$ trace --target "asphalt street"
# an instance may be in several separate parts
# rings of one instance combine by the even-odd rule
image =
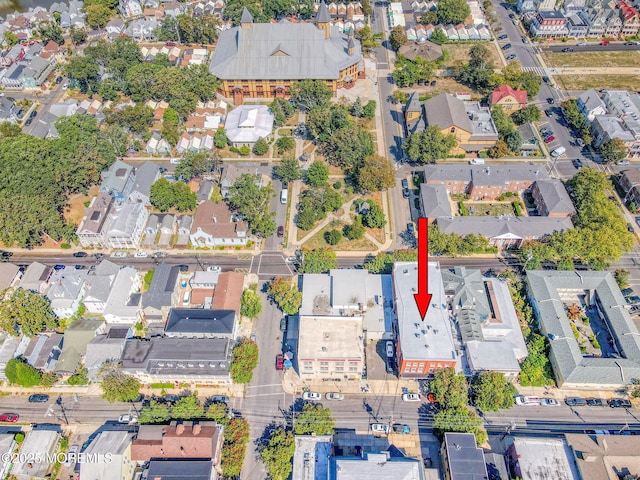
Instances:
[[[600,45],[599,42],[591,43],[587,45],[580,45],[568,43],[564,43],[561,45],[555,45],[540,47],[544,50],[555,52],[562,52],[563,49],[569,48],[573,48],[575,53],[584,52],[595,52],[626,51],[635,51],[640,50],[640,45],[626,45],[622,43],[610,43],[607,45]]]

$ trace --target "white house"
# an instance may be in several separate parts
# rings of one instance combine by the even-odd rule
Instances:
[[[190,239],[191,244],[195,247],[236,246],[243,246],[247,244],[248,235],[247,224],[241,221],[234,221],[233,215],[225,202],[215,203],[211,201],[205,201],[198,205],[191,230]]]

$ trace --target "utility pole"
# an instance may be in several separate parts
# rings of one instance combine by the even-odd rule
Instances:
[[[64,419],[66,425],[69,425],[68,419],[66,413],[62,399],[61,395],[57,398],[56,403],[56,404],[60,406],[62,415]]]

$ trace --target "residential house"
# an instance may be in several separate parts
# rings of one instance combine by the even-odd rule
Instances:
[[[433,223],[438,217],[448,217],[452,216],[451,205],[446,187],[442,184],[428,184],[424,183],[420,185],[420,195],[419,193],[420,209],[423,217],[427,218],[429,224]]]
[[[130,202],[140,202],[146,206],[150,206],[150,187],[161,177],[160,168],[157,164],[150,162],[146,162],[135,170],[135,183],[130,196]]]
[[[240,105],[228,113],[225,122],[225,130],[229,143],[234,147],[239,148],[243,146],[252,147],[260,139],[270,140],[273,127],[274,115],[268,107],[264,105]]]
[[[544,38],[556,38],[565,37],[568,35],[567,22],[567,18],[560,12],[556,10],[552,10],[548,11],[538,11],[532,19],[532,21],[529,27],[533,36]]]
[[[184,477],[184,472],[188,470],[189,480],[216,480],[219,476],[213,465],[211,460],[195,460],[173,459],[165,460],[152,460],[148,463],[147,476],[146,478],[168,480],[182,480]]]
[[[622,31],[623,26],[623,22],[620,15],[618,11],[612,8],[606,9],[605,10],[607,14],[605,26],[605,31],[604,35],[607,37],[615,38],[619,37]]]
[[[2,78],[2,84],[4,88],[12,90],[33,89],[39,88],[49,75],[55,69],[55,62],[53,57],[49,59],[45,59],[41,57],[36,57],[30,60],[22,60],[12,64],[7,70]]]
[[[177,304],[179,292],[178,287],[179,267],[170,265],[163,262],[156,267],[153,278],[148,290],[142,294],[141,300],[141,304],[143,315],[147,321],[161,321],[166,317],[172,305]]]
[[[126,203],[120,209],[113,212],[112,214],[114,218],[105,234],[104,241],[110,248],[138,248],[149,213],[144,203]]]
[[[62,350],[63,334],[55,333],[45,333],[39,334],[31,338],[26,349],[22,354],[22,357],[25,358],[28,364],[41,371],[52,372],[55,367]]]
[[[97,335],[106,333],[106,325],[104,321],[96,319],[80,318],[72,323],[65,329],[62,350],[54,371],[60,374],[71,374],[75,372],[81,360],[85,355],[87,346]]]
[[[199,204],[210,199],[213,191],[214,186],[213,182],[209,181],[210,180],[205,180],[200,183],[197,193],[197,200]]]
[[[187,246],[189,243],[190,234],[193,218],[191,215],[183,215],[179,217],[177,222],[178,226],[177,231],[178,237],[174,245],[179,246]]]
[[[489,480],[485,458],[483,450],[476,445],[476,439],[474,434],[470,433],[458,433],[448,432],[444,434],[444,440],[440,452],[445,478],[449,480],[465,480],[471,478],[475,480]]]
[[[176,215],[170,214],[158,215],[160,222],[158,226],[160,233],[166,235],[174,235],[176,228]]]
[[[424,37],[419,37],[418,41],[414,42],[409,42],[400,47],[399,54],[408,59],[414,61],[417,57],[431,62],[435,61],[441,57],[443,53],[442,47],[439,45],[429,41]]]
[[[609,126],[603,125],[602,127],[598,126],[593,127],[594,144],[597,146],[601,143],[608,141],[607,138],[620,138],[624,141],[627,148],[627,156],[630,158],[640,158],[640,95],[636,93],[631,94],[627,91],[615,90],[608,90],[603,95],[602,99],[606,106],[609,114],[617,116],[621,123],[624,133],[619,132],[619,129],[614,122],[608,122]],[[601,129],[607,132],[602,134]]]
[[[563,184],[556,179],[549,179],[547,180],[536,180],[531,187],[531,194],[539,215],[546,217],[572,217],[576,213],[575,208]]]
[[[589,20],[584,11],[579,11],[577,12],[566,13],[567,17],[567,21],[566,25],[567,31],[568,36],[572,38],[584,38],[588,36],[589,26]]]
[[[109,37],[118,37],[124,32],[125,28],[125,22],[121,19],[117,17],[113,17],[105,26],[105,29]]]
[[[527,151],[535,151],[539,149],[539,138],[537,132],[533,127],[531,123],[526,123],[517,127],[517,130],[520,134],[522,142],[521,143],[521,150],[524,150],[523,155],[526,155]]]
[[[183,13],[184,13],[184,9],[183,4],[176,1],[169,1],[164,3],[164,8],[165,16],[171,17],[175,17]]]
[[[125,430],[103,430],[89,444],[83,452],[87,457],[95,460],[79,463],[80,471],[80,478],[87,479],[114,480],[132,480],[136,465],[131,459],[132,442],[136,434]]]
[[[640,460],[637,454],[640,449],[640,439],[636,436],[599,434],[593,435],[578,433],[566,433],[565,438],[573,461],[577,466],[579,477],[583,480],[619,480],[619,472],[625,472],[625,475],[640,475]]]
[[[155,31],[159,26],[159,19],[153,17],[159,16],[153,13],[147,18],[140,18],[130,21],[124,33],[128,36],[140,41],[156,40]]]
[[[6,478],[9,472],[12,465],[11,459],[18,446],[15,440],[15,433],[2,433],[0,436],[0,478]]]
[[[135,182],[134,167],[118,159],[113,163],[109,169],[101,173],[102,181],[99,191],[110,194],[115,200],[116,204],[121,204],[125,202],[133,188]]]
[[[165,155],[169,154],[171,150],[171,146],[166,139],[162,137],[160,131],[154,131],[145,148],[145,151],[150,154]]]
[[[247,224],[242,221],[236,221],[234,216],[225,202],[215,203],[211,201],[203,201],[197,208],[190,234],[190,239],[192,246],[196,247],[233,246],[245,246],[247,243],[248,231]]]
[[[605,115],[607,112],[606,107],[599,95],[594,89],[589,89],[582,93],[577,99],[577,105],[582,115],[588,122],[592,122],[597,115]]]
[[[382,452],[363,452],[362,455],[354,456],[331,456],[329,462],[330,478],[337,480],[347,480],[355,478],[388,478],[414,480],[424,480],[425,476],[422,464],[418,459],[407,457],[398,451],[399,455],[392,455],[390,451],[384,451]]]
[[[159,219],[159,215],[155,214],[149,216],[149,218],[145,227],[145,233],[148,235],[153,235],[153,236],[157,235],[158,231]]]
[[[87,370],[88,378],[92,381],[99,381],[100,371],[104,363],[119,362],[124,348],[125,342],[133,336],[132,327],[124,327],[113,327],[105,334],[101,334],[94,337],[86,346],[86,352],[84,360],[84,366]]]
[[[452,134],[456,137],[457,145],[450,154],[454,155],[491,148],[498,140],[497,130],[493,122],[489,109],[480,105],[478,102],[464,101],[457,97],[449,94],[441,94],[424,102],[419,101],[417,93],[413,92],[405,108],[405,127],[409,134],[418,131],[422,131],[428,126],[436,125],[443,134]]]
[[[462,342],[465,347],[463,352],[468,368],[467,375],[485,371],[494,371],[503,373],[507,379],[514,380],[520,371],[520,363],[527,355],[527,350],[508,286],[502,279],[483,277],[480,271],[463,267],[454,268],[441,271],[447,303],[453,316]]]
[[[85,281],[87,277],[87,270],[56,270],[51,277],[50,283],[51,285],[47,293],[47,297],[51,303],[51,307],[55,315],[59,318],[70,318],[77,312],[86,292],[86,288]]]
[[[0,263],[0,291],[1,291],[9,287],[15,286],[22,278],[22,273],[17,265],[10,263],[6,262],[4,263]]]
[[[76,231],[80,244],[84,247],[88,247],[101,248],[106,246],[105,236],[113,220],[111,213],[114,202],[114,198],[109,194],[104,192],[99,194],[91,200],[89,207],[85,208],[85,212],[83,218]]]
[[[18,121],[17,115],[17,111],[20,109],[17,109],[13,101],[9,100],[5,95],[0,98],[0,123],[6,122],[15,123]]]
[[[535,437],[528,437],[518,436],[512,438],[506,453],[509,469],[512,476],[524,480],[536,480],[544,478],[552,478],[556,480],[573,480],[581,478],[578,474],[571,450],[564,438]]]
[[[196,271],[189,281],[190,290],[185,293],[183,300],[183,306],[188,306],[192,308],[203,308],[208,309],[212,306],[214,290],[221,274],[217,272],[207,271]],[[242,282],[240,288],[240,295],[242,295]],[[223,293],[220,297],[225,298]]]
[[[138,0],[119,0],[118,5],[118,9],[121,15],[125,18],[141,16],[143,12],[142,10],[142,6]]]
[[[459,363],[459,356],[454,343],[451,325],[446,308],[429,308],[424,319],[420,316],[413,294],[413,289],[417,283],[417,262],[399,262],[394,265],[392,273],[395,299],[394,303],[398,325],[396,348],[399,377],[413,379],[427,378],[437,370],[449,367],[455,368]],[[438,262],[428,262],[430,292],[433,296],[432,304],[437,306],[446,305],[446,295],[440,268]]]
[[[640,13],[637,8],[624,1],[620,1],[617,5],[622,23],[621,35],[628,36],[637,36],[640,29]]]
[[[233,310],[200,309],[180,308],[172,308],[170,312],[165,326],[164,333],[166,337],[179,338],[226,338],[233,340],[236,338],[238,329],[238,318]]]
[[[501,106],[506,113],[510,114],[521,109],[526,107],[527,103],[527,92],[524,90],[514,90],[510,85],[503,85],[496,88],[492,93],[490,97],[490,105],[492,109],[496,105]]]
[[[626,307],[626,302],[611,272],[570,271],[529,270],[526,281],[529,300],[540,327],[540,333],[550,339],[550,352],[549,357],[558,387],[592,389],[610,389],[621,388],[630,383],[632,378],[640,378],[640,334]],[[599,330],[602,334],[599,340],[611,344],[616,353],[615,357],[596,357],[583,354],[571,328],[572,324],[567,317],[567,309],[569,305],[576,305],[590,315],[597,315],[605,327]]]
[[[640,170],[636,168],[621,171],[618,178],[618,182],[625,194],[624,199],[625,203],[632,202],[636,205],[640,205]]]
[[[131,324],[138,321],[140,317],[140,308],[141,296],[140,292],[141,284],[141,277],[133,267],[128,266],[121,268],[116,276],[109,295],[103,314],[106,321],[112,324],[117,323]]]
[[[219,274],[211,306],[212,309],[223,310],[231,310],[235,311],[237,321],[239,321],[241,300],[243,293],[244,275],[236,272],[225,272]]]
[[[231,359],[231,353],[234,343],[228,339],[220,338],[181,338],[153,337],[149,339],[133,339],[127,340],[121,357],[122,367],[125,372],[134,376],[143,383],[162,382],[193,382],[198,384],[215,385],[231,385],[229,370]]]
[[[221,193],[225,198],[228,194],[231,187],[237,180],[242,173],[240,169],[234,165],[226,163],[221,169],[219,184],[220,185]]]
[[[0,332],[0,379],[7,380],[5,370],[8,361],[13,358],[20,355],[18,349],[21,345],[22,338],[10,335],[5,332]]]
[[[624,144],[627,150],[627,157],[640,158],[640,128],[636,132],[631,131],[627,128],[623,119],[615,115],[600,115],[595,117],[591,125],[591,131],[593,139],[593,144],[596,148],[615,139],[621,140]],[[640,123],[637,124],[640,127]]]
[[[54,270],[50,266],[42,264],[38,262],[33,262],[27,267],[21,280],[19,286],[26,290],[30,290],[37,293],[43,294],[48,290],[50,279]]]
[[[55,457],[58,452],[58,446],[61,439],[61,435],[59,431],[54,429],[36,429],[27,432],[25,437],[20,447],[20,454],[13,463],[13,467],[10,473],[18,480],[43,480],[48,477],[47,475],[52,464],[50,459]],[[42,458],[40,462],[32,461],[37,458]]]
[[[364,65],[359,41],[331,26],[331,19],[325,4],[320,4],[314,23],[307,22],[293,23],[286,21],[275,23],[254,23],[252,16],[245,7],[240,20],[241,25],[222,31],[209,65],[210,72],[222,81],[218,91],[224,98],[234,98],[234,105],[242,105],[244,98],[269,98],[289,96],[289,87],[292,82],[307,79],[324,80],[334,93],[340,88],[351,85],[364,74]],[[246,62],[245,58],[254,58],[252,62]]]

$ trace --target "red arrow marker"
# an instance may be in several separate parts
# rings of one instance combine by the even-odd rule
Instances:
[[[423,322],[429,308],[433,294],[428,293],[428,222],[427,218],[418,218],[418,293],[414,294],[415,301]]]

